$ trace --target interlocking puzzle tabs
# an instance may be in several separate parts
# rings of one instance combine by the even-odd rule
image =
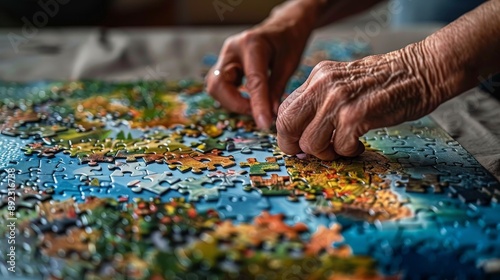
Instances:
[[[2,240],[0,244],[0,279],[351,279],[492,279],[499,277],[500,263],[499,209],[500,185],[468,152],[427,117],[394,127],[372,130],[361,139],[367,149],[361,156],[327,162],[311,157],[299,158],[282,153],[277,146],[275,135],[258,132],[250,117],[230,114],[222,109],[204,92],[201,83],[181,80],[169,82],[141,82],[117,83],[94,81],[17,83],[0,82],[0,212]],[[331,42],[313,45],[290,85],[290,91],[304,80],[314,64],[323,59],[352,59],[367,52],[361,45],[343,42]]]

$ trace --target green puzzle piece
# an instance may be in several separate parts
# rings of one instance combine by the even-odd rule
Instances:
[[[265,176],[267,171],[280,171],[280,166],[277,162],[277,159],[274,157],[267,157],[265,162],[259,162],[254,158],[249,158],[248,157],[247,162],[241,162],[240,165],[242,167],[250,167],[250,170],[249,175],[252,176]]]

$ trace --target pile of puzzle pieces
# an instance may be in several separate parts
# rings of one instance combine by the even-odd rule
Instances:
[[[0,83],[0,220],[14,227],[1,227],[0,233],[16,243],[1,242],[0,247],[0,278],[15,277],[65,279],[167,279],[215,278],[270,279],[321,279],[450,278],[479,279],[498,276],[500,263],[499,209],[500,185],[474,158],[430,119],[426,118],[394,127],[370,131],[362,139],[367,149],[360,157],[326,162],[312,157],[300,158],[283,154],[277,146],[275,135],[258,132],[250,117],[228,114],[203,92],[201,84],[192,81],[116,83],[88,81],[78,82]],[[334,56],[342,50],[353,58],[360,46],[324,43],[309,52],[301,71],[307,72],[316,59]],[[307,75],[299,72],[290,83],[298,83]],[[10,262],[13,250],[15,265]]]

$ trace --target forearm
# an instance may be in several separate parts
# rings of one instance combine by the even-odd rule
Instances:
[[[428,78],[434,85],[434,89],[440,96],[442,102],[455,96],[475,86],[480,82],[481,78],[500,71],[500,0],[490,0],[424,40],[422,43],[424,51],[422,59],[428,61]]]
[[[359,0],[355,1],[351,0],[289,0],[275,8],[269,17],[265,22],[274,22],[272,23],[283,21],[299,23],[316,28],[321,27],[362,11],[382,1],[383,0]]]

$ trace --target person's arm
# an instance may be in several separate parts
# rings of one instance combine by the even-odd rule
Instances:
[[[274,8],[269,18],[277,17],[281,17],[280,13],[287,17],[294,8],[301,5],[305,11],[311,7],[315,14],[315,22],[314,26],[317,28],[330,24],[347,17],[363,11],[384,0],[360,0],[356,1],[348,0],[291,0],[293,1],[288,1]]]
[[[388,54],[371,56],[363,59],[347,63],[331,61],[323,61],[315,67],[306,82],[286,99],[280,107],[277,120],[278,144],[282,151],[289,154],[308,153],[324,160],[332,160],[339,156],[356,156],[363,152],[364,147],[358,138],[371,129],[399,124],[405,121],[417,119],[431,112],[445,101],[477,85],[481,76],[500,71],[500,0],[490,0],[424,40]]]
[[[441,93],[441,103],[477,85],[481,81],[481,77],[486,77],[490,74],[500,72],[500,0],[490,0],[450,24],[427,38],[422,43],[423,49],[428,50],[424,55],[433,57],[432,61],[437,68],[436,73],[429,73],[430,82],[434,83],[440,87],[436,90]]]
[[[315,28],[342,18],[368,7],[379,1],[375,0],[290,0],[275,8],[267,19],[253,28],[229,38],[224,43],[217,63],[207,75],[207,91],[226,108],[237,113],[252,114],[259,128],[266,129],[270,127],[277,112],[286,84],[298,65],[302,53],[310,35]],[[246,79],[246,86],[250,95],[250,99],[243,98],[238,89],[244,75]]]

